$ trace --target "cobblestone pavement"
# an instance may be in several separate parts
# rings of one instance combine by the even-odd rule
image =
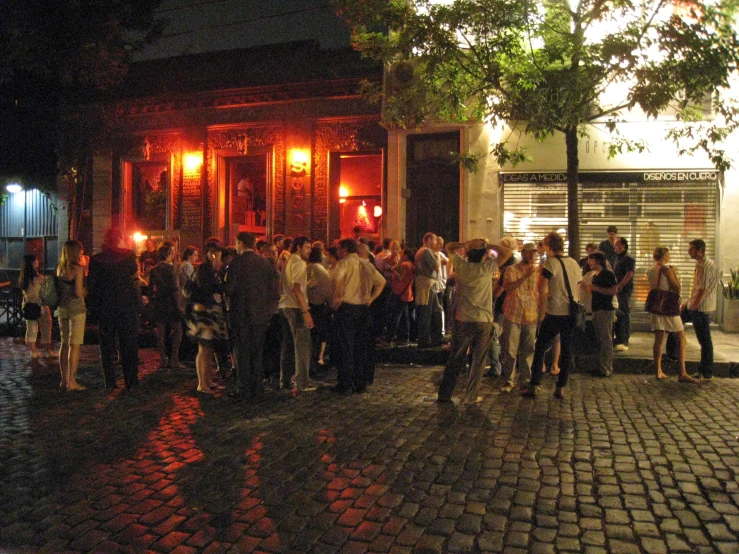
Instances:
[[[498,391],[491,380],[483,383],[483,402],[468,408],[434,402],[440,368],[378,368],[376,381],[367,394],[340,398],[326,389],[297,396],[275,392],[255,406],[221,397],[195,397],[194,369],[165,373],[144,368],[142,385],[137,392],[104,395],[92,347],[86,347],[79,380],[91,387],[86,392],[60,393],[54,369],[29,365],[24,347],[2,338],[0,348],[0,552],[44,552],[478,552],[739,552],[739,380],[719,379],[697,386],[627,374],[607,380],[575,375],[563,401],[552,399],[553,382],[545,381],[545,394],[532,401]],[[153,368],[153,350],[142,353]]]

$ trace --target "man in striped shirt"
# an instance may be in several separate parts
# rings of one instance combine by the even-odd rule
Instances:
[[[693,377],[710,381],[713,375],[713,347],[710,329],[710,316],[717,308],[717,290],[719,277],[714,261],[706,256],[706,243],[701,239],[694,239],[689,244],[688,254],[696,263],[689,300],[683,307],[683,321],[692,321],[696,336],[701,347],[701,359],[699,365],[699,370]]]

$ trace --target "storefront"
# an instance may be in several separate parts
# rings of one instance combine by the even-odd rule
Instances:
[[[387,133],[379,124],[379,107],[369,105],[360,94],[360,79],[381,79],[380,68],[358,65],[358,55],[350,50],[324,51],[285,45],[270,49],[274,67],[294,68],[294,72],[243,73],[249,59],[265,65],[264,51],[221,52],[219,64],[233,63],[234,73],[225,74],[212,64],[213,58],[197,55],[173,61],[145,63],[132,69],[143,83],[153,72],[165,78],[178,74],[170,65],[180,63],[183,74],[196,75],[207,89],[162,92],[161,82],[149,89],[136,88],[136,95],[116,102],[117,121],[107,144],[94,155],[92,199],[82,212],[88,216],[94,250],[99,249],[105,228],[116,224],[142,248],[147,238],[156,245],[167,239],[181,246],[200,245],[211,235],[231,245],[240,231],[249,231],[260,237],[280,233],[290,236],[306,235],[317,240],[329,241],[349,234],[357,225],[364,236],[380,239],[382,235]],[[226,87],[238,78],[245,85],[238,88]]]
[[[706,241],[708,257],[715,258],[717,250],[720,192],[719,173],[714,170],[663,170],[636,172],[599,172],[581,173],[578,194],[580,221],[580,239],[582,247],[591,242],[599,243],[606,238],[606,226],[618,226],[620,236],[628,240],[630,254],[637,262],[634,298],[635,322],[645,322],[647,318],[643,308],[648,291],[646,272],[653,264],[652,253],[660,245],[671,250],[671,264],[676,268],[684,291],[689,291],[694,265],[687,253],[689,240],[700,237]],[[503,212],[503,231],[523,241],[537,241],[551,231],[558,231],[567,237],[567,193],[566,174],[555,172],[523,173],[506,172],[500,174],[500,202]]]

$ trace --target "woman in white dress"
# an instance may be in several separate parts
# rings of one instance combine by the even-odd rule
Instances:
[[[662,344],[666,333],[674,333],[679,344],[678,351],[678,363],[680,370],[680,374],[678,378],[680,382],[695,383],[699,382],[686,373],[685,358],[686,338],[682,321],[679,315],[670,316],[651,314],[651,320],[655,335],[653,349],[653,357],[658,379],[663,379],[668,376],[662,371]],[[681,286],[674,269],[667,264],[670,258],[669,248],[659,247],[654,250],[653,257],[655,264],[647,273],[650,290],[656,289],[680,293]]]

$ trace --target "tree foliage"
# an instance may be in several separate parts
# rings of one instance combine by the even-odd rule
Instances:
[[[62,172],[69,171],[78,164],[91,136],[103,127],[103,113],[92,106],[123,81],[126,75],[130,54],[158,37],[160,26],[154,20],[154,11],[160,2],[153,0],[3,0],[0,4],[0,112],[8,125],[4,140],[17,146],[17,154],[2,159],[0,172],[7,174],[11,171],[27,176],[41,188],[54,189],[55,155]],[[68,118],[64,115],[85,104],[84,113]],[[46,145],[42,150],[33,151],[39,141]]]
[[[579,239],[576,195],[578,166],[577,145],[591,125],[602,125],[616,134],[620,122],[628,111],[640,110],[651,119],[669,110],[679,124],[669,135],[681,143],[680,153],[706,150],[717,168],[727,170],[731,161],[719,144],[737,125],[736,104],[730,99],[730,83],[739,65],[739,43],[735,31],[736,1],[646,0],[335,0],[339,12],[352,28],[355,47],[365,55],[386,62],[389,68],[383,96],[385,123],[413,128],[430,119],[453,121],[481,120],[504,123],[541,141],[559,131],[566,136],[568,170],[570,253],[579,254]],[[524,161],[528,154],[506,139],[490,152],[501,164]],[[610,153],[646,148],[643,142],[617,137],[610,143]],[[414,71],[394,74],[402,63],[408,64]],[[706,112],[706,99],[713,97],[713,113]]]

